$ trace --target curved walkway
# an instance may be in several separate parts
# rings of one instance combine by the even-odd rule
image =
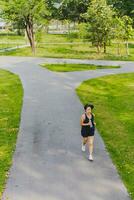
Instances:
[[[0,67],[11,71],[19,75],[23,84],[24,90],[24,97],[21,122],[16,151],[13,160],[13,164],[11,168],[5,191],[2,200],[87,200],[128,200],[130,199],[126,190],[106,150],[100,135],[96,132],[95,143],[95,150],[94,155],[95,161],[92,163],[87,160],[87,153],[81,153],[81,143],[79,121],[83,108],[74,90],[83,80],[109,74],[129,72],[134,72],[134,62],[95,61],[73,60],[38,58],[0,57]],[[39,63],[51,62],[88,63],[112,65],[120,64],[123,67],[119,69],[107,69],[94,71],[59,73],[54,73],[40,67]]]

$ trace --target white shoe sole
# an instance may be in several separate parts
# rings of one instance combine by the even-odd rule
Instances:
[[[94,159],[89,157],[88,156],[88,160],[92,162],[93,160],[94,162]]]
[[[84,148],[81,148],[82,152],[85,152],[86,150],[85,146]]]

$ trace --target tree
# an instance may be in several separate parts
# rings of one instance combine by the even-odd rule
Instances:
[[[134,0],[108,0],[108,3],[113,5],[114,9],[115,7],[119,12],[120,16],[122,16],[126,15],[132,18],[133,20],[133,27],[134,25]]]
[[[123,38],[126,43],[126,53],[128,57],[129,54],[128,41],[133,35],[132,20],[131,18],[127,16],[123,16],[122,21],[123,19],[124,25],[123,29],[124,31]]]
[[[81,14],[85,13],[87,10],[88,6],[90,2],[90,0],[65,0],[59,1],[49,0],[52,1],[57,2],[57,5],[59,5],[57,10],[58,10],[57,18],[61,20],[68,20],[72,21],[79,22],[83,21],[83,17],[82,19]],[[55,5],[54,3],[53,5]]]
[[[101,49],[102,45],[104,49],[104,53],[106,53],[106,49],[107,43],[110,39],[111,37],[112,28],[113,24],[113,17],[115,13],[112,8],[111,6],[107,5],[106,0],[92,0],[91,3],[88,8],[87,13],[86,13],[82,16],[86,19],[89,32],[91,36],[91,40],[92,42],[97,48],[98,53],[100,53]]]
[[[59,10],[59,9],[62,4],[62,0],[46,0],[46,2],[48,6],[51,13],[51,18],[54,19],[59,19],[59,13],[60,15]]]
[[[123,43],[124,41],[126,45],[126,55],[128,56],[129,54],[128,41],[133,35],[132,20],[131,18],[125,15],[126,16],[120,17],[116,17],[114,20],[114,27],[113,31],[114,35],[114,38],[116,38],[118,42],[118,55],[120,55],[120,43],[121,39]]]
[[[51,15],[50,14],[47,8],[47,5],[45,0],[4,0],[2,9],[3,18],[7,19],[7,20],[17,24],[21,24],[21,28],[22,27],[26,30],[27,36],[29,40],[31,48],[32,48],[32,52],[35,53],[35,47],[34,30],[34,26],[37,24],[42,23],[42,20],[47,17]]]
[[[121,54],[120,47],[121,41],[123,41],[123,31],[124,23],[122,19],[122,18],[116,16],[114,20],[113,35],[114,39],[115,38],[117,42],[117,54],[120,55]]]

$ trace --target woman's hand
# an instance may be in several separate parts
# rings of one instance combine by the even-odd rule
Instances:
[[[90,121],[89,120],[89,125],[92,126],[92,122]]]

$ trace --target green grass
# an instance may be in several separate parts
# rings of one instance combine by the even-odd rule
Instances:
[[[76,90],[79,97],[83,104],[89,102],[93,102],[95,106],[95,111],[96,117],[97,127],[101,135],[105,142],[106,147],[110,153],[112,159],[116,166],[118,171],[128,190],[133,200],[134,198],[134,73],[130,73],[132,74],[128,74],[112,75],[103,77],[89,80],[82,83]]]
[[[0,69],[0,199],[5,185],[6,180],[8,176],[8,171],[12,163],[12,159],[13,153],[15,149],[16,141],[19,125],[20,119],[20,115],[22,104],[22,100],[23,92],[21,83],[17,75],[15,75],[7,71],[3,70]]]
[[[60,58],[67,58],[74,59],[72,58],[81,59],[88,59],[107,60],[116,60],[133,61],[134,59],[134,49],[132,46],[130,49],[130,56],[125,56],[125,52],[123,48],[122,51],[122,55],[118,56],[116,53],[116,48],[114,45],[110,47],[108,47],[108,53],[106,54],[103,53],[99,54],[96,53],[96,49],[95,47],[91,47],[91,45],[85,43],[81,44],[73,44],[72,42],[72,45],[58,44],[43,44],[37,47],[35,56],[37,57],[41,57]],[[10,52],[0,53],[0,55],[22,56],[33,56],[30,47],[28,47],[26,48],[14,50]]]
[[[15,43],[20,42],[25,42],[25,40],[24,36],[21,36],[13,34],[7,34],[9,33],[5,34],[0,33],[0,40],[1,44],[3,42],[11,43],[9,42],[17,42]]]
[[[67,64],[63,63],[65,64],[42,64],[40,65],[52,71],[60,72],[64,72],[77,71],[91,70],[102,69],[117,68],[119,68],[119,66],[106,66],[98,65],[82,64]]]
[[[44,57],[63,58],[68,58],[87,59],[91,59],[120,60],[134,60],[134,44],[129,44],[130,56],[126,56],[125,47],[124,49],[124,44],[121,45],[121,56],[117,55],[117,44],[111,44],[113,45],[107,47],[107,52],[106,54],[102,53],[98,54],[96,52],[96,48],[92,47],[91,43],[76,44],[75,42],[82,42],[82,39],[77,38],[71,39],[68,38],[68,35],[60,35],[44,34],[41,41],[46,43],[48,44],[37,44],[36,52],[35,56],[40,57]],[[0,55],[4,55],[21,56],[33,56],[33,55],[30,48],[29,47],[27,48],[14,50],[10,52],[0,53]],[[8,36],[5,41],[16,41],[20,42],[21,41],[25,41],[24,37],[20,36]],[[1,36],[0,39],[2,38],[1,42],[2,41],[4,40],[4,36]],[[61,44],[64,43],[69,43],[67,42],[72,42],[72,44]],[[60,43],[58,44],[49,44],[51,43]]]
[[[4,44],[0,44],[0,50],[5,49],[12,47],[17,46],[17,45],[9,43],[6,44],[2,43]]]

